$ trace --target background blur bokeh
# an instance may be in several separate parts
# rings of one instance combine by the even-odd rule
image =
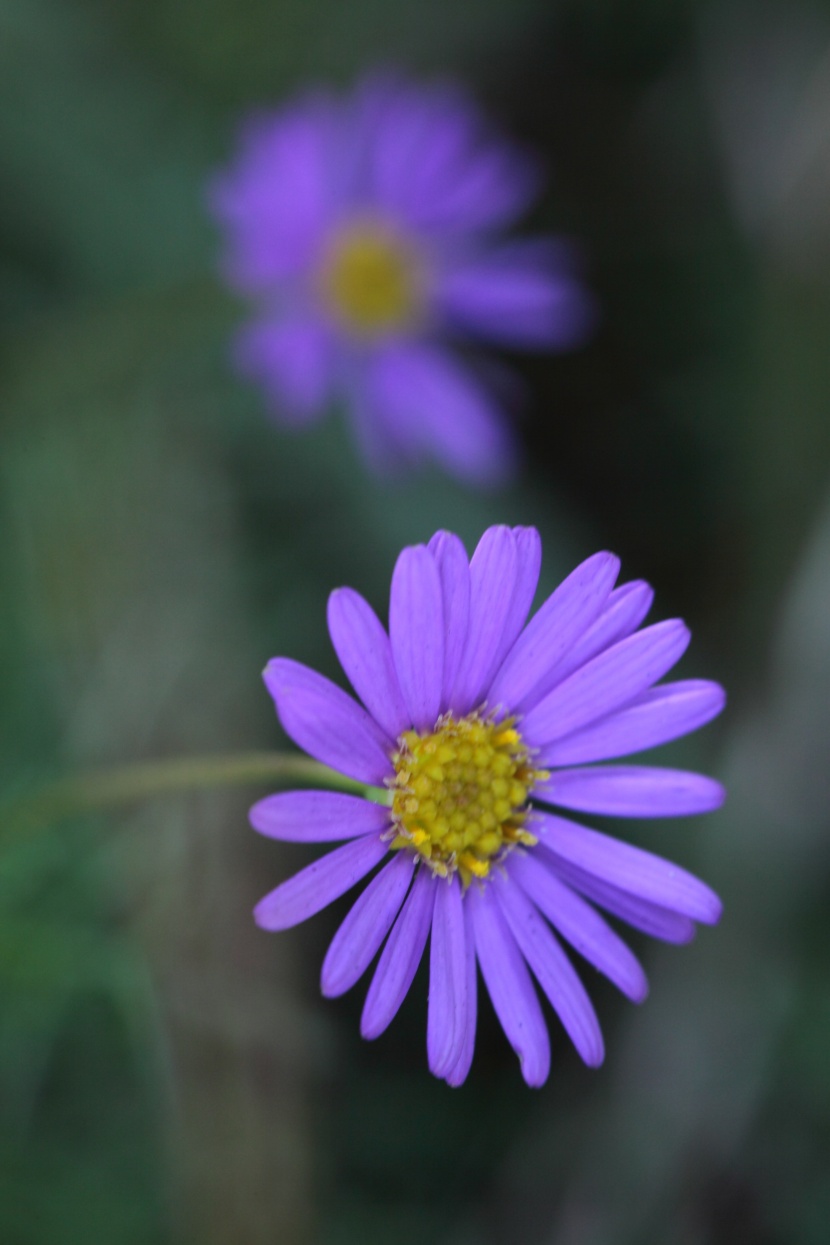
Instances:
[[[329,588],[349,582],[383,610],[396,551],[444,526],[473,543],[490,522],[534,523],[543,531],[545,592],[580,558],[604,546],[622,555],[625,577],[648,577],[658,589],[654,618],[682,613],[695,634],[683,675],[720,678],[731,694],[723,720],[660,755],[721,776],[731,789],[726,809],[706,819],[630,826],[632,838],[699,871],[725,898],[724,923],[681,950],[631,939],[649,969],[653,996],[638,1010],[592,978],[609,1054],[600,1072],[586,1070],[555,1025],[553,1074],[543,1091],[529,1091],[487,1004],[471,1078],[455,1092],[428,1076],[424,1051],[425,983],[419,979],[394,1026],[373,1045],[357,1035],[363,986],[335,1003],[319,999],[318,967],[343,905],[290,933],[268,937],[252,925],[252,903],[308,858],[303,849],[260,840],[247,829],[246,808],[264,787],[153,799],[119,813],[25,826],[9,811],[0,825],[0,1240],[6,1245],[265,1245],[416,1245],[824,1244],[830,1237],[830,348],[830,3],[627,0],[3,0],[0,10],[0,410],[2,420],[0,582],[0,768],[7,807],[75,767],[285,745],[258,674],[270,655],[286,653],[337,676],[323,617]],[[401,483],[367,479],[338,420],[301,438],[279,431],[227,366],[227,336],[241,314],[212,273],[217,244],[204,210],[205,177],[228,156],[239,114],[313,81],[347,85],[377,63],[462,79],[507,132],[541,152],[549,179],[531,224],[576,238],[602,313],[596,339],[576,354],[524,363],[527,474],[508,494],[471,494],[435,471]]]

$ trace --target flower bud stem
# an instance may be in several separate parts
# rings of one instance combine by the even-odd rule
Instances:
[[[322,786],[360,795],[384,803],[389,802],[387,793],[347,777],[308,757],[274,752],[253,752],[238,754],[179,758],[122,765],[78,774],[57,781],[33,795],[20,798],[7,807],[0,823],[4,837],[38,830],[66,817],[133,804],[156,797],[214,788],[263,783],[274,785]]]

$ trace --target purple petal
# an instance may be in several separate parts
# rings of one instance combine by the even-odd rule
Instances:
[[[411,725],[411,719],[399,683],[388,635],[374,612],[360,594],[345,586],[331,593],[328,604],[328,625],[333,645],[346,675],[372,717],[391,738],[395,739]]]
[[[248,292],[270,292],[277,282],[305,270],[311,261],[331,211],[330,181],[332,124],[336,113],[332,101],[319,93],[305,96],[293,106],[276,112],[257,114],[247,122],[241,136],[240,151],[236,162],[216,178],[210,189],[210,207],[225,227],[228,252],[223,267],[227,277],[235,287]]]
[[[549,670],[556,664],[603,609],[619,570],[619,561],[613,554],[602,552],[586,560],[565,579],[536,613],[505,658],[488,691],[488,701],[493,708],[500,704],[512,712],[522,711]]]
[[[516,462],[516,448],[504,418],[497,405],[469,371],[442,348],[412,341],[407,343],[396,342],[375,351],[367,369],[366,385],[371,407],[382,414],[383,420],[401,442],[412,447],[411,454],[429,452],[448,470],[468,482],[486,486],[501,483],[511,474]]]
[[[449,707],[449,696],[457,675],[466,647],[468,631],[470,602],[470,579],[469,562],[463,544],[458,537],[449,532],[439,531],[431,539],[428,546],[437,564],[441,581],[445,632],[445,652],[443,690],[441,706],[443,712]]]
[[[575,950],[616,985],[628,997],[637,1003],[647,996],[648,984],[644,971],[633,953],[597,912],[568,886],[557,878],[533,852],[512,852],[506,865],[509,878],[523,890]]]
[[[521,241],[503,245],[479,256],[453,263],[438,274],[434,291],[435,305],[450,324],[500,345],[531,348],[569,348],[584,341],[596,318],[593,302],[584,289],[572,276],[561,271],[561,258],[557,247],[537,241]]]
[[[411,721],[419,731],[432,731],[439,715],[443,685],[444,653],[444,630],[441,582],[435,560],[424,545],[404,548],[398,558],[392,578],[389,615],[391,648],[400,685]]]
[[[379,201],[421,231],[442,235],[490,230],[506,223],[522,212],[539,187],[536,165],[521,151],[484,132],[478,110],[458,88],[441,85],[426,89],[388,80],[373,83],[365,94],[364,125],[371,126],[372,188]]]
[[[509,1041],[519,1057],[523,1077],[529,1086],[541,1086],[547,1078],[550,1066],[550,1050],[549,1037],[537,995],[520,950],[494,896],[491,884],[482,888],[474,885],[467,891],[466,902],[470,904],[477,956],[494,1008]]]
[[[516,549],[516,580],[505,624],[490,671],[490,677],[499,668],[521,633],[534,599],[540,574],[542,553],[541,539],[537,530],[531,527],[515,527],[513,531]]]
[[[564,655],[548,672],[543,682],[536,686],[532,695],[525,700],[524,709],[529,710],[559,683],[594,657],[634,632],[649,612],[655,593],[645,581],[630,581],[611,592],[599,616],[584,632]]]
[[[388,843],[375,835],[368,835],[338,847],[296,874],[267,895],[255,906],[254,915],[256,923],[265,929],[274,931],[290,928],[320,911],[351,888],[373,868],[388,852]]]
[[[249,813],[250,824],[258,832],[269,837],[286,841],[321,842],[344,840],[370,834],[381,834],[390,827],[390,809],[362,798],[337,792],[319,791],[291,791],[271,795],[254,804]]]
[[[581,762],[598,761],[631,754],[672,740],[699,728],[717,715],[725,705],[725,693],[717,683],[703,680],[688,680],[656,687],[644,693],[627,707],[545,748],[536,759],[537,766],[547,767],[577,764]]]
[[[600,1066],[604,1057],[604,1046],[598,1019],[583,985],[567,956],[541,915],[519,886],[512,884],[508,876],[496,874],[492,882],[494,893],[520,950],[560,1019],[584,1062],[590,1066]]]
[[[286,732],[299,747],[324,764],[359,781],[381,786],[392,770],[390,758],[393,742],[366,712],[338,687],[308,667],[287,658],[271,659],[263,673],[264,681],[275,702],[280,720]]]
[[[422,202],[427,206],[453,182],[460,161],[464,159],[478,127],[478,117],[471,101],[456,88],[442,84],[424,89],[385,73],[374,76],[359,88],[356,122],[365,132],[368,171],[373,194],[395,217],[416,218]]]
[[[369,884],[356,901],[335,934],[324,960],[321,975],[321,990],[326,997],[337,997],[349,989],[362,975],[378,950],[397,915],[409,887],[414,866],[414,855],[407,851],[397,851],[393,858]]]
[[[555,771],[548,782],[539,784],[534,790],[534,796],[546,802],[578,811],[616,816],[649,818],[692,815],[709,812],[721,807],[725,799],[725,789],[716,780],[692,772],[642,766],[589,766]]]
[[[708,886],[683,868],[642,849],[551,814],[538,813],[533,820],[533,828],[541,840],[535,851],[547,851],[598,879],[660,907],[668,908],[706,924],[714,924],[719,920],[722,908],[719,898]]]
[[[501,650],[501,639],[506,627],[512,624],[513,596],[517,586],[518,570],[517,542],[513,531],[505,526],[494,526],[485,531],[471,559],[470,568],[471,593],[469,626],[466,650],[451,697],[451,705],[456,713],[463,714],[479,704]]]
[[[524,154],[508,147],[489,142],[460,160],[454,167],[447,166],[441,181],[436,177],[428,195],[426,186],[421,187],[419,210],[412,213],[421,228],[438,232],[462,232],[466,234],[496,228],[513,220],[525,207],[534,194],[538,183],[536,169]]]
[[[669,943],[681,944],[690,942],[695,937],[696,927],[691,918],[633,895],[597,878],[551,852],[533,854],[569,886],[573,887],[588,899],[647,935]]]
[[[434,91],[417,90],[399,79],[384,73],[373,76],[358,89],[358,103],[361,123],[367,134],[367,161],[370,183],[374,197],[394,216],[405,216],[414,181],[417,187],[417,173],[413,178],[413,171],[423,169],[425,160],[435,159],[435,147],[441,152],[446,145],[447,129],[440,100]],[[435,146],[429,147],[430,132],[435,140]]]
[[[465,947],[466,965],[466,1014],[464,1024],[464,1036],[458,1060],[445,1074],[445,1079],[451,1086],[456,1087],[462,1084],[468,1075],[473,1060],[477,1022],[477,976],[475,946],[470,907],[464,902]]]
[[[271,400],[274,413],[283,423],[304,426],[321,414],[332,395],[335,377],[335,350],[329,331],[316,319],[272,317],[255,321],[242,329],[236,337],[234,345],[234,363],[241,374],[262,385]]]
[[[369,468],[379,476],[394,476],[403,468],[412,468],[424,459],[424,451],[413,430],[406,427],[396,416],[395,410],[390,408],[383,391],[377,392],[376,375],[378,368],[377,352],[373,350],[368,357],[350,359],[350,366],[344,378],[345,399],[351,428],[361,455]]]
[[[667,620],[631,635],[597,656],[557,686],[525,716],[522,727],[522,735],[530,745],[542,748],[624,705],[653,684],[679,660],[689,643],[690,634],[682,620]]]
[[[447,1075],[459,1061],[467,1034],[467,968],[464,917],[460,883],[456,875],[448,882],[436,882],[430,953],[430,979],[428,1000],[427,1045],[429,1068],[438,1078]]]
[[[389,1025],[399,1009],[408,991],[422,957],[432,920],[436,880],[427,868],[421,867],[416,874],[412,887],[381,955],[366,998],[361,1021],[361,1033],[365,1039],[377,1038]]]

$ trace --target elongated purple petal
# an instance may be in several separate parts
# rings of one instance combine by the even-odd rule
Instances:
[[[367,355],[351,357],[343,379],[344,394],[352,431],[361,454],[368,467],[378,475],[395,475],[403,468],[414,467],[424,459],[424,452],[419,440],[413,441],[412,430],[396,418],[395,411],[390,408],[383,393],[378,391],[376,383],[377,359],[374,351]]]
[[[420,731],[432,731],[439,716],[443,686],[444,652],[444,630],[441,582],[435,560],[424,545],[405,548],[397,560],[393,575],[390,598],[390,639],[399,681],[413,724]]]
[[[371,150],[374,188],[382,203],[423,232],[434,232],[440,237],[498,227],[523,210],[538,186],[538,172],[525,154],[491,136],[482,141],[481,119],[470,102],[459,90],[442,85],[426,89],[386,80],[373,88],[368,115],[372,123]]]
[[[388,635],[374,612],[360,594],[345,586],[331,593],[328,604],[328,625],[333,645],[342,666],[354,689],[374,719],[391,738],[395,739],[411,725],[411,719],[399,683]]]
[[[508,877],[523,890],[567,941],[590,963],[613,982],[627,996],[637,1003],[647,996],[648,984],[644,971],[635,956],[601,916],[573,890],[552,873],[534,852],[513,852],[507,862]]]
[[[598,1019],[584,986],[550,928],[521,888],[511,882],[505,874],[493,877],[493,891],[521,952],[540,984],[583,1060],[590,1066],[600,1066],[604,1057],[604,1045]]]
[[[287,276],[303,271],[309,264],[330,214],[331,135],[335,112],[332,100],[318,92],[304,96],[278,114],[261,113],[248,120],[242,132],[239,153],[233,165],[213,180],[208,197],[213,214],[226,226],[226,254],[222,268],[231,284],[242,291],[268,293]]]
[[[725,693],[719,684],[703,680],[687,680],[656,687],[644,693],[625,708],[542,749],[536,763],[543,767],[570,765],[628,755],[672,740],[699,728],[717,715],[725,705]]]
[[[456,875],[447,883],[436,882],[430,953],[430,976],[427,1027],[427,1047],[429,1067],[435,1076],[443,1077],[458,1063],[463,1047],[466,1034],[467,1006],[467,973],[464,918],[460,883]]]
[[[320,911],[347,891],[369,872],[388,852],[388,844],[375,834],[354,840],[335,849],[305,868],[264,897],[254,908],[254,919],[262,928],[274,931],[290,928]]]
[[[451,532],[439,531],[431,539],[428,546],[435,559],[441,580],[445,634],[445,650],[443,688],[441,710],[446,711],[449,706],[449,696],[456,679],[467,643],[470,603],[470,575],[468,558],[461,540]]]
[[[281,422],[299,427],[308,425],[322,413],[333,392],[335,364],[335,349],[330,333],[323,324],[311,317],[286,319],[273,315],[267,318],[258,319],[241,329],[234,341],[233,356],[237,368],[242,375],[261,384],[269,398],[273,413]]]
[[[501,637],[511,615],[512,599],[516,589],[518,557],[514,532],[506,526],[494,526],[485,531],[471,559],[470,568],[471,591],[469,628],[465,654],[450,700],[455,713],[462,714],[477,706],[481,699],[500,648]]]
[[[324,677],[302,664],[285,657],[270,660],[263,673],[264,681],[275,702],[280,720],[286,732],[299,747],[324,764],[359,781],[380,786],[392,771],[390,758],[393,745],[391,740],[368,713],[343,691]]]
[[[474,885],[468,891],[465,902],[470,904],[477,956],[489,995],[506,1036],[519,1057],[523,1077],[529,1086],[540,1087],[547,1078],[550,1066],[550,1048],[549,1037],[537,995],[521,952],[493,894],[492,886],[478,887]]]
[[[464,903],[465,948],[467,981],[466,986],[466,1012],[464,1028],[464,1036],[458,1060],[445,1074],[445,1079],[451,1086],[456,1087],[462,1084],[468,1075],[473,1060],[477,1023],[477,975],[475,945],[470,908],[468,904]]]
[[[599,879],[661,907],[669,908],[703,923],[714,924],[719,920],[722,908],[719,898],[708,886],[683,868],[642,849],[552,814],[538,813],[533,820],[534,832],[540,835],[540,843],[535,850],[543,853],[547,850]]]
[[[391,826],[390,809],[362,798],[338,792],[318,791],[289,791],[268,796],[253,805],[249,813],[250,825],[261,834],[284,841],[325,842],[350,839],[369,834],[381,834]]]
[[[378,1037],[389,1025],[399,1009],[408,991],[421,960],[432,921],[436,881],[428,869],[422,867],[417,871],[412,887],[382,952],[365,1000],[361,1022],[361,1033],[364,1038],[371,1039]]]
[[[447,181],[431,204],[422,201],[421,224],[440,233],[458,231],[463,233],[492,229],[511,220],[521,211],[538,184],[536,170],[522,154],[505,146],[493,145],[486,149],[480,147],[474,154],[471,150],[455,171],[453,179]]]
[[[588,899],[637,929],[650,936],[672,944],[684,944],[693,940],[697,928],[691,918],[633,895],[594,876],[553,853],[547,851],[533,855],[568,885],[573,887]]]
[[[451,266],[447,271],[438,274],[433,295],[437,309],[453,324],[495,343],[520,348],[561,348],[577,345],[584,339],[595,319],[593,304],[582,286],[571,276],[562,271],[562,257],[555,248],[535,241],[510,243]]]
[[[422,227],[438,234],[488,231],[508,223],[522,211],[538,186],[538,170],[525,155],[504,145],[491,145],[488,150],[468,151],[454,170],[447,169],[443,183],[436,179],[434,198],[421,193],[419,221]]]
[[[571,674],[602,652],[634,632],[649,612],[655,593],[645,581],[632,581],[613,590],[608,597],[598,617],[575,641],[559,660],[557,660],[522,703],[522,708],[526,713],[554,688]]]
[[[374,350],[366,366],[365,385],[369,406],[377,412],[384,426],[408,452],[413,461],[430,453],[449,471],[470,482],[486,486],[503,483],[514,470],[517,454],[513,436],[498,404],[470,370],[444,348],[415,341],[398,341]]]
[[[589,766],[580,768],[556,770],[549,781],[538,785],[533,794],[543,801],[574,810],[615,816],[651,818],[669,816],[685,816],[709,812],[721,807],[725,799],[725,790],[719,782],[706,776],[686,771],[642,766]]]
[[[459,116],[453,100],[437,98],[435,90],[427,92],[415,90],[385,74],[371,79],[359,89],[365,123],[372,140],[367,143],[367,157],[371,165],[370,175],[374,193],[387,210],[406,219],[410,205],[420,199],[423,180],[432,187],[437,174],[440,183],[448,161],[451,165],[466,145],[468,122],[463,109]]]
[[[406,199],[400,198],[409,218],[420,230],[441,237],[489,231],[507,223],[523,210],[538,188],[538,170],[527,154],[492,138],[484,145],[480,140],[480,124],[473,117],[470,108],[457,97],[420,134],[420,147],[412,145],[409,162],[403,171],[407,185]]]
[[[516,578],[510,607],[485,686],[513,647],[525,624],[537,589],[542,558],[541,539],[537,530],[531,527],[515,527],[513,533],[516,550]]]
[[[532,746],[544,747],[624,705],[654,683],[679,660],[689,643],[690,633],[681,620],[667,620],[629,636],[593,659],[557,686],[525,716],[522,727],[523,738]]]
[[[488,691],[488,703],[494,708],[500,705],[510,712],[522,711],[549,669],[556,664],[603,609],[619,570],[619,560],[611,553],[598,553],[584,562],[565,579],[536,613],[506,656]]]
[[[403,902],[412,877],[414,858],[410,852],[398,851],[394,857],[369,884],[356,901],[334,936],[323,963],[321,975],[321,991],[327,997],[337,997],[352,987],[367,968],[387,934]]]

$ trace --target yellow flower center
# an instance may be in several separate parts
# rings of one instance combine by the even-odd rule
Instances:
[[[421,735],[411,729],[398,738],[399,749],[394,755],[395,777],[391,782],[393,819],[396,833],[391,848],[414,850],[440,877],[458,871],[465,886],[475,877],[486,878],[493,862],[518,844],[532,845],[538,840],[524,829],[530,789],[548,774],[533,767],[530,755],[511,717],[496,720],[473,713],[457,720],[450,713],[441,717],[432,733]]]
[[[405,327],[416,318],[421,309],[420,273],[417,258],[405,241],[385,225],[364,221],[350,224],[335,234],[327,250],[318,274],[318,286],[323,302],[344,327],[355,334],[370,337]]]

